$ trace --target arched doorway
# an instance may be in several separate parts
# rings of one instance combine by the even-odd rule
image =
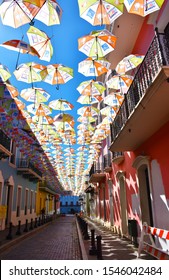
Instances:
[[[142,223],[146,221],[148,225],[153,226],[153,220],[152,201],[152,196],[151,185],[150,174],[149,161],[149,157],[145,156],[138,156],[133,163],[133,167],[136,168],[137,172],[138,185],[139,189],[140,203],[141,213],[142,219]]]
[[[120,194],[120,198],[121,214],[121,225],[122,235],[127,235],[128,231],[128,221],[127,208],[126,191],[125,176],[125,172],[121,171],[120,171],[118,172],[117,172],[116,176],[119,182]]]

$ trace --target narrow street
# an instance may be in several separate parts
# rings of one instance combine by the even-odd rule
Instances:
[[[61,217],[55,220],[44,228],[21,241],[17,244],[0,253],[0,259],[3,260],[63,260],[80,260],[81,256],[78,238],[75,219],[74,216],[67,216],[65,217]]]

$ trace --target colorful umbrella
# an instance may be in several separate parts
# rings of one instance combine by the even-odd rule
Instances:
[[[116,43],[116,37],[113,35],[107,30],[101,30],[97,31],[93,31],[88,35],[82,37],[78,39],[78,49],[86,55],[90,57],[94,57],[98,58],[99,57],[103,57],[109,53],[114,50]]]
[[[121,105],[124,99],[124,95],[123,95],[119,93],[120,94],[114,93],[112,93],[110,94],[105,97],[104,98],[104,103],[112,107],[114,106],[117,107]]]
[[[86,96],[82,95],[78,98],[77,102],[78,102],[82,104],[92,104],[101,102],[103,99],[101,96]]]
[[[138,15],[143,16],[143,17],[160,9],[164,2],[164,0],[124,0],[124,3],[128,12],[131,13]]]
[[[144,58],[144,57],[145,56],[136,54],[134,55],[132,54],[124,58],[117,64],[116,69],[115,69],[117,73],[122,75],[131,70],[135,68],[141,63],[142,63],[142,62]]]
[[[52,45],[50,41],[50,39],[46,34],[46,33],[31,25],[27,32],[27,35],[31,46],[36,50],[40,57],[39,57],[41,60],[50,61],[52,57],[53,53],[53,49]]]
[[[8,69],[5,65],[0,64],[0,77],[3,82],[8,80],[11,76],[11,75]]]
[[[104,108],[100,110],[101,115],[103,116],[114,117],[115,116],[117,112],[117,108],[115,106],[113,107],[108,106],[104,107]]]
[[[39,88],[33,87],[35,88],[30,88],[24,89],[21,91],[20,96],[27,101],[31,102],[38,103],[38,104],[43,102],[47,102],[50,97],[50,96],[44,89],[40,88]]]
[[[77,90],[78,90],[80,94],[89,96],[102,95],[102,94],[106,89],[103,84],[103,83],[99,81],[89,80],[87,81],[85,81],[81,83],[80,84],[77,88]]]
[[[73,78],[73,69],[68,67],[61,64],[51,64],[53,65],[48,65],[40,74],[43,81],[53,85],[53,84],[57,84],[57,85],[66,83],[67,82],[71,79]]]
[[[100,110],[92,106],[85,106],[83,107],[82,107],[77,110],[77,114],[78,114],[84,117],[92,117],[98,115],[99,111]]]
[[[108,72],[109,69],[111,64],[105,59],[103,58],[98,58],[97,60],[93,59],[90,57],[87,58],[79,63],[78,66],[78,72],[86,76],[99,76],[103,74],[104,73]]]
[[[57,115],[53,118],[55,122],[66,122],[70,123],[74,122],[74,120],[73,116],[72,116],[69,114],[61,113]]]
[[[6,83],[1,83],[0,81],[0,98],[8,99],[17,97],[19,94],[18,90],[15,87],[10,84]]]
[[[109,0],[78,0],[78,1],[80,16],[91,24],[93,25],[97,25],[110,24],[121,15],[122,15],[123,11],[123,1]]]
[[[3,24],[6,25],[10,26],[14,28],[17,28],[23,25],[31,22],[32,16],[30,12],[24,4],[22,0],[5,0],[7,1],[3,1],[3,2],[0,6],[0,11],[1,19]]]
[[[27,106],[27,111],[35,115],[40,116],[44,116],[48,115],[52,113],[52,109],[48,108],[50,107],[44,104],[31,104]]]
[[[42,80],[41,75],[40,77],[40,72],[46,67],[37,63],[31,62],[30,63],[26,63],[20,64],[16,70],[15,69],[14,74],[17,80],[27,83],[32,83],[32,89],[33,87],[33,82],[37,82]]]
[[[72,110],[74,107],[71,103],[64,99],[56,99],[58,100],[53,100],[49,103],[49,107],[55,110],[59,110],[63,111]]]
[[[80,122],[85,123],[89,123],[96,122],[96,119],[93,117],[85,117],[79,116],[81,117],[78,117],[77,121]]]
[[[34,56],[38,56],[39,58],[39,55],[35,48],[30,46],[27,42],[21,40],[15,39],[11,40],[9,40],[1,44],[0,45],[1,46],[10,50],[16,51],[24,54],[30,54]]]
[[[27,2],[27,7],[31,12],[31,14],[33,9],[34,11],[34,18],[42,22],[48,26],[51,26],[56,24],[60,24],[60,22],[62,14],[62,10],[60,6],[56,1],[57,0],[27,0],[24,2]],[[33,7],[32,5],[33,3]],[[26,6],[26,3],[25,4]]]
[[[110,88],[114,89],[115,90],[119,90],[122,94],[126,93],[133,80],[133,77],[129,75],[115,75],[111,77],[106,83],[107,87]]]

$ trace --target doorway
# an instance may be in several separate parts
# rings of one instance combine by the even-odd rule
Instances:
[[[6,202],[7,207],[6,218],[5,225],[8,226],[11,221],[12,211],[12,204],[13,190],[13,186],[9,185],[7,187],[7,204]]]

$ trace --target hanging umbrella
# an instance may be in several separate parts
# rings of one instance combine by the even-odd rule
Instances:
[[[13,86],[12,85],[5,82],[5,83],[3,82],[2,84],[0,81],[0,98],[7,99],[9,99],[17,97],[19,94],[18,90]]]
[[[100,30],[98,31],[93,31],[88,35],[82,37],[78,39],[78,49],[86,55],[90,57],[94,57],[98,58],[99,57],[103,57],[109,53],[114,50],[116,43],[116,37],[107,30]]]
[[[25,4],[30,11],[34,16],[35,17],[32,19],[36,19],[44,23],[45,25],[50,26],[58,24],[60,24],[60,22],[62,15],[62,10],[60,6],[56,1],[57,0],[27,0],[23,2],[27,2]],[[33,9],[33,13],[32,11]]]
[[[0,79],[4,82],[8,80],[11,76],[11,75],[8,69],[5,65],[0,64]]]
[[[52,57],[53,53],[53,48],[50,39],[44,31],[38,30],[40,29],[33,27],[35,26],[30,26],[30,27],[27,32],[27,35],[31,46],[36,50],[39,55],[39,57],[41,60],[50,61]]]
[[[105,97],[104,98],[104,104],[108,105],[113,107],[113,106],[117,107],[121,105],[124,99],[124,95],[123,95],[119,93],[120,94],[114,93],[112,93],[110,94]]]
[[[67,82],[71,79],[73,78],[73,69],[68,67],[61,64],[51,64],[46,67],[46,69],[42,70],[40,74],[43,81],[50,84],[57,84],[57,85],[66,83]]]
[[[72,116],[69,114],[61,113],[59,114],[54,117],[54,121],[57,122],[66,122],[70,123],[74,122],[74,120],[73,116]]]
[[[24,54],[30,54],[34,56],[38,56],[39,58],[39,55],[35,48],[30,46],[27,42],[21,40],[15,39],[11,40],[9,40],[1,44],[0,45],[2,47],[6,48],[10,50],[16,51]]]
[[[77,90],[78,90],[80,94],[89,96],[102,95],[102,94],[106,89],[103,84],[103,83],[99,81],[89,80],[87,81],[85,81],[79,84],[78,88],[77,86]]]
[[[117,111],[117,109],[114,105],[113,107],[111,106],[108,106],[104,107],[104,108],[100,110],[101,115],[104,116],[112,117],[116,115]]]
[[[150,0],[152,1],[144,0],[129,0],[124,0],[124,3],[128,12],[131,13],[141,16],[143,16],[143,17],[160,9],[164,2],[164,0]]]
[[[89,123],[96,122],[96,119],[93,117],[85,117],[79,116],[81,117],[78,117],[77,121],[80,122],[85,123]]]
[[[22,90],[20,94],[21,97],[27,101],[31,102],[38,103],[38,104],[43,102],[47,102],[50,97],[50,96],[44,89],[40,88],[39,88],[33,87],[35,88],[27,88]]]
[[[56,99],[58,100],[53,100],[49,103],[49,107],[55,110],[59,110],[63,111],[72,110],[74,107],[71,103],[64,99]]]
[[[98,115],[99,111],[100,110],[92,106],[85,106],[83,107],[82,107],[77,110],[77,114],[78,114],[84,117],[92,117]]]
[[[142,63],[142,62],[144,58],[144,57],[145,56],[136,54],[134,55],[132,54],[124,58],[117,64],[116,69],[115,69],[117,73],[122,75],[131,70],[135,68],[141,63]]]
[[[123,1],[109,0],[78,0],[79,9],[80,15],[83,19],[89,22],[90,24],[95,25],[111,24],[116,19],[123,13]]]
[[[78,72],[86,76],[99,76],[103,74],[104,73],[108,72],[108,68],[109,69],[111,64],[105,59],[103,58],[99,58],[96,60],[90,57],[87,58],[79,63],[78,66]]]
[[[44,104],[39,104],[33,105],[35,104],[31,104],[27,106],[27,111],[33,114],[34,115],[40,116],[44,116],[48,115],[52,113],[52,109],[48,108],[50,107]]]
[[[129,75],[113,75],[106,83],[107,87],[110,88],[111,88],[115,90],[119,90],[122,94],[126,93],[133,80],[133,77]]]
[[[14,74],[17,80],[27,83],[32,83],[32,89],[33,87],[33,82],[38,82],[42,80],[40,75],[40,71],[41,71],[46,67],[37,63],[31,62],[27,63],[24,63],[19,65],[18,67],[14,72]]]
[[[99,103],[104,99],[100,96],[86,96],[82,95],[78,98],[77,102],[81,103],[82,104],[90,104]]]
[[[14,28],[17,28],[23,25],[31,22],[32,16],[30,12],[24,4],[23,2],[25,2],[22,0],[4,0],[0,6],[0,11],[1,19],[3,24],[6,25],[10,26]]]

